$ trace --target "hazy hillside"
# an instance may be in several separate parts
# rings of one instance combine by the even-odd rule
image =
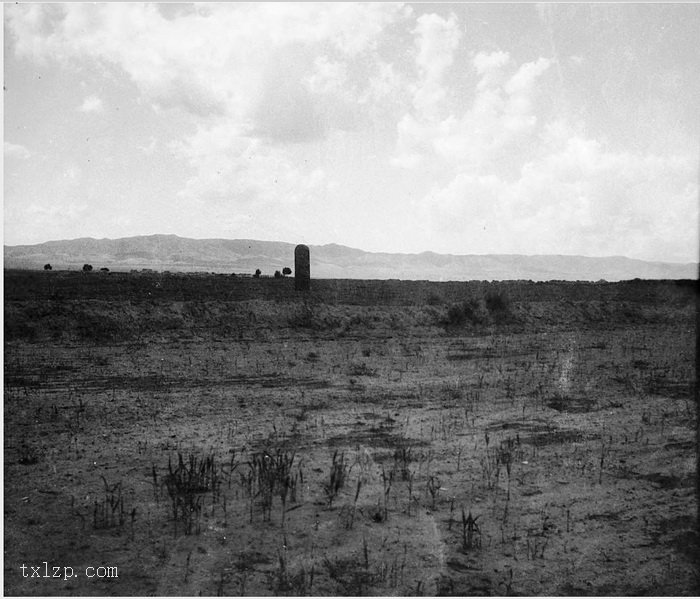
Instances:
[[[310,246],[312,277],[324,278],[442,280],[505,280],[509,279],[542,280],[575,280],[676,279],[697,277],[697,265],[641,261],[622,257],[589,258],[580,256],[468,255],[447,255],[428,252],[417,254],[373,253],[334,244],[320,246]],[[56,269],[80,269],[85,262],[97,269],[104,267],[114,270],[148,269],[178,271],[204,271],[226,273],[253,273],[257,268],[270,275],[286,266],[294,268],[294,244],[279,242],[216,239],[198,240],[169,235],[154,235],[114,239],[99,239],[88,238],[47,242],[42,244],[4,247],[4,268],[40,269],[48,262]]]

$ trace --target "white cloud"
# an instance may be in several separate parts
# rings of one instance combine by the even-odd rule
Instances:
[[[585,123],[578,123],[571,107],[587,90],[585,77],[566,89],[551,89],[568,83],[551,72],[564,67],[581,75],[601,66],[587,48],[574,43],[559,64],[555,54],[521,63],[501,36],[503,50],[483,51],[463,34],[463,24],[454,14],[432,15],[433,8],[379,3],[268,3],[167,5],[139,3],[30,3],[5,6],[8,54],[79,71],[85,68],[130,80],[140,108],[152,106],[159,117],[139,131],[135,145],[141,157],[155,156],[165,172],[173,152],[187,172],[178,174],[187,182],[177,201],[188,211],[173,210],[173,220],[203,213],[202,220],[264,231],[301,230],[336,198],[387,196],[382,215],[406,209],[391,193],[414,198],[434,184],[431,193],[419,203],[419,224],[431,223],[443,251],[571,251],[645,254],[663,246],[665,255],[682,255],[681,246],[697,244],[697,182],[690,166],[698,163],[662,150],[627,152],[597,139],[591,131],[612,129],[590,113],[593,102],[575,106]],[[89,183],[95,172],[75,153],[56,162],[54,175],[72,196],[78,184]],[[72,106],[87,112],[102,109],[101,98],[74,96]],[[25,147],[5,142],[5,158],[26,159],[32,154]],[[537,9],[545,23],[551,23],[550,9],[544,4]],[[408,171],[382,168],[386,160]],[[401,214],[397,220],[411,227],[410,216]],[[685,133],[669,127],[686,144]],[[166,148],[173,135],[182,137]]]
[[[461,233],[466,229],[472,229],[478,232],[479,225],[488,222],[490,227],[501,222],[500,213],[504,207],[503,200],[508,189],[499,178],[493,175],[475,175],[467,173],[460,173],[445,187],[433,191],[426,200],[431,209],[433,217],[439,230]]]
[[[344,62],[334,61],[330,60],[327,56],[321,55],[314,60],[314,70],[312,74],[306,78],[306,82],[311,92],[320,94],[337,93],[341,93],[347,80],[347,67]]]
[[[78,110],[82,112],[102,112],[104,108],[102,100],[96,95],[91,95],[86,97],[81,105]]]
[[[659,247],[663,247],[668,259],[692,260],[697,251],[698,227],[698,186],[695,180],[694,160],[686,156],[661,156],[608,150],[597,140],[574,136],[565,141],[558,140],[540,157],[524,164],[517,179],[509,181],[494,175],[477,175],[467,172],[458,173],[447,185],[437,188],[421,202],[421,210],[446,245],[458,239],[469,240],[468,252],[483,253],[494,251],[532,254],[543,253],[577,253],[587,255],[630,255],[653,260]]]
[[[143,146],[139,146],[139,148],[145,155],[150,156],[154,154],[156,149],[158,146],[158,140],[154,136],[150,136],[148,145]]]
[[[407,14],[399,5],[342,3],[312,4],[299,3],[207,4],[166,17],[155,3],[97,4],[66,3],[54,5],[18,5],[7,8],[7,22],[16,55],[71,64],[84,59],[94,59],[120,67],[150,101],[165,108],[178,107],[198,116],[228,115],[242,122],[250,119],[255,110],[266,72],[272,67],[271,61],[288,47],[298,44],[308,47],[323,44],[350,60],[374,48],[377,37],[388,23]]]
[[[375,73],[370,76],[366,90],[358,96],[358,102],[362,104],[374,104],[374,108],[383,108],[390,104],[391,99],[402,93],[408,86],[407,81],[397,70],[393,65],[378,58]]]
[[[435,14],[425,14],[418,18],[414,33],[417,37],[416,43],[418,48],[418,53],[416,57],[416,63],[425,74],[427,79],[437,80],[441,78],[454,61],[454,52],[458,45],[461,37],[456,18],[453,14],[449,19],[445,19]]]
[[[401,81],[390,61],[381,61],[379,42],[386,27],[410,17],[412,9],[389,3],[228,3],[196,4],[177,11],[146,3],[92,4],[64,3],[53,5],[8,5],[6,23],[10,51],[21,57],[78,68],[86,61],[107,66],[110,71],[124,72],[140,93],[139,102],[160,114],[175,109],[197,129],[171,144],[170,149],[190,171],[172,218],[191,213],[236,231],[240,226],[269,238],[275,232],[308,230],[318,213],[316,209],[336,183],[319,167],[299,161],[296,147],[321,140],[336,131],[356,128],[361,120],[387,116],[380,111]],[[147,156],[157,148],[154,140],[141,149]],[[96,103],[85,102],[84,108],[96,107]],[[65,182],[74,181],[66,170]]]
[[[19,144],[15,144],[5,141],[4,144],[4,154],[6,158],[25,160],[30,158],[32,154],[27,148]]]
[[[352,129],[361,118],[373,118],[375,108],[358,110],[361,101],[366,104],[390,94],[397,79],[391,65],[378,60],[378,40],[386,27],[409,16],[412,9],[389,3],[267,3],[194,5],[184,10],[161,10],[156,3],[98,4],[63,3],[55,5],[15,5],[7,7],[7,28],[13,50],[18,56],[79,66],[81,60],[95,61],[122,70],[136,86],[145,105],[152,105],[157,112],[175,108],[192,117],[198,131],[174,144],[178,154],[194,171],[182,197],[212,199],[234,196],[301,198],[320,185],[318,176],[300,169],[280,145],[318,140],[336,129]],[[80,109],[87,110],[99,108],[98,100],[87,98]]]
[[[502,121],[505,129],[514,134],[532,131],[536,123],[536,118],[533,113],[533,106],[534,88],[536,81],[551,65],[551,61],[541,57],[537,61],[524,64],[518,70],[505,84],[503,88],[508,97],[504,109],[504,116]]]
[[[447,20],[435,14],[425,14],[418,18],[414,32],[417,47],[416,64],[419,70],[420,78],[414,93],[413,104],[418,113],[427,118],[436,118],[447,95],[447,89],[442,80],[454,60],[454,53],[460,42],[460,33],[457,21],[453,15]]]
[[[482,52],[477,53],[473,60],[473,64],[478,75],[484,75],[490,72],[500,69],[505,66],[510,62],[510,57],[509,53],[500,51],[488,53]]]
[[[199,128],[196,133],[171,146],[176,155],[187,163],[194,171],[176,200],[181,204],[177,213],[186,214],[206,213],[209,220],[216,223],[215,228],[231,236],[286,240],[302,239],[306,235],[313,235],[313,230],[325,208],[324,204],[333,184],[322,169],[304,164],[296,158],[293,150],[278,144],[268,144],[262,139],[241,136],[223,123],[206,128]]]
[[[448,168],[468,169],[475,174],[501,169],[503,162],[512,161],[527,148],[526,139],[536,133],[535,99],[538,93],[537,82],[551,64],[545,57],[522,65],[509,76],[505,69],[512,63],[507,53],[497,52],[489,54],[478,53],[472,62],[480,77],[476,83],[472,104],[465,109],[455,102],[449,115],[442,119],[435,118],[435,111],[417,110],[415,115],[406,113],[397,125],[397,154],[392,161],[394,165],[411,168],[427,160],[438,160]],[[441,94],[433,93],[432,100]]]
[[[199,127],[196,133],[171,146],[172,150],[192,167],[195,173],[188,181],[186,187],[181,194],[182,198],[191,201],[206,199],[234,209],[247,209],[264,210],[273,206],[281,208],[302,204],[316,198],[327,184],[323,171],[319,169],[304,169],[297,165],[289,150],[281,146],[269,146],[259,139],[242,136],[224,122],[207,128]]]
[[[66,204],[45,206],[34,203],[30,204],[26,209],[26,213],[33,218],[39,218],[54,219],[58,217],[63,221],[69,221],[78,219],[83,217],[89,208],[88,204],[71,202]]]
[[[77,166],[73,164],[66,167],[62,175],[64,180],[71,183],[75,183],[79,182],[82,177],[82,170]]]

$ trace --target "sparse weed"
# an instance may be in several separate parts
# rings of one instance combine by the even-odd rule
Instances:
[[[93,525],[94,529],[105,529],[119,527],[123,527],[126,522],[127,513],[130,519],[132,531],[136,515],[136,508],[132,508],[130,511],[125,509],[121,481],[110,486],[105,477],[101,476],[104,486],[104,499],[100,501],[95,500],[93,504]]]
[[[477,521],[480,516],[473,517],[470,510],[467,516],[465,513],[464,508],[462,508],[462,547],[464,551],[468,551],[474,548],[481,548],[481,531],[477,523]]]
[[[500,468],[501,464],[498,458],[498,451],[488,450],[480,460],[480,464],[484,483],[487,489],[491,490],[495,488],[498,482],[500,474]]]
[[[212,500],[216,502],[221,482],[221,476],[219,466],[212,453],[201,458],[191,452],[186,460],[179,451],[177,465],[173,466],[171,457],[168,461],[168,472],[165,476],[163,482],[170,498],[175,531],[177,535],[177,524],[181,521],[184,525],[184,531],[187,536],[194,531],[200,533],[200,518],[202,511],[204,494],[212,493]]]
[[[435,510],[436,502],[441,487],[441,483],[439,479],[435,476],[431,475],[428,479],[426,485],[428,491],[431,497],[431,508],[433,511]]]
[[[362,486],[362,479],[358,478],[356,485],[356,489],[354,497],[352,506],[344,506],[340,516],[344,519],[344,526],[348,529],[352,529],[354,524],[359,496]]]
[[[323,488],[328,502],[328,506],[331,507],[334,500],[337,496],[339,492],[345,485],[349,468],[346,462],[344,452],[339,455],[337,449],[333,455],[330,473],[328,482],[323,484]]]
[[[402,481],[407,481],[411,478],[410,465],[414,458],[412,447],[405,442],[401,441],[397,445],[394,450],[393,456],[394,462],[394,468],[398,473]]]
[[[278,448],[274,450],[265,450],[252,456],[247,464],[249,469],[248,474],[241,477],[251,501],[251,522],[253,511],[253,499],[258,497],[264,521],[270,521],[273,499],[276,493],[280,496],[282,507],[282,525],[284,523],[287,499],[290,498],[296,501],[296,490],[301,470],[296,473],[292,473],[295,456],[295,451],[288,451]]]

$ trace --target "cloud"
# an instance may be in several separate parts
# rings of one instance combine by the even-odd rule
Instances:
[[[436,111],[416,110],[414,114],[405,114],[397,125],[397,151],[392,163],[397,166],[412,168],[425,161],[438,161],[447,168],[468,168],[475,173],[500,169],[504,163],[517,161],[520,154],[530,149],[526,143],[528,137],[536,133],[537,119],[535,101],[538,94],[537,83],[552,63],[545,58],[522,64],[513,73],[510,56],[502,51],[489,54],[479,53],[473,59],[474,69],[479,76],[470,105],[465,109],[459,99],[452,103],[449,114],[443,118],[436,118]],[[434,92],[431,98],[443,100],[445,96]]]
[[[460,41],[460,34],[456,17],[452,14],[449,19],[445,19],[434,13],[432,14],[425,14],[419,17],[414,32],[417,38],[416,42],[418,49],[416,60],[417,65],[426,73],[427,78],[438,79],[442,77],[447,69],[453,62],[454,58],[453,54]]]
[[[171,149],[193,169],[195,174],[190,178],[180,195],[185,200],[198,202],[205,198],[209,204],[217,204],[233,210],[264,210],[275,206],[283,211],[291,206],[304,204],[320,195],[327,185],[323,170],[298,166],[291,150],[279,145],[267,145],[264,140],[243,135],[223,122],[210,127],[201,127],[192,135],[171,145]]]
[[[365,92],[358,97],[358,101],[363,104],[370,103],[374,103],[384,107],[392,97],[399,94],[408,87],[406,80],[397,70],[392,63],[378,59],[376,65],[375,73],[370,76],[368,80],[368,84]]]
[[[411,169],[423,165],[440,181],[413,207],[431,233],[437,251],[453,251],[454,246],[473,253],[505,252],[514,253],[578,253],[586,255],[629,255],[649,259],[656,258],[661,247],[667,259],[694,260],[698,249],[697,160],[687,155],[665,155],[609,148],[601,141],[585,134],[586,127],[561,116],[546,117],[539,103],[553,60],[543,57],[517,66],[507,52],[476,53],[471,63],[477,76],[469,104],[460,111],[458,101],[451,105],[448,115],[437,119],[419,110],[404,114],[397,124],[397,145],[393,165]]]
[[[97,4],[64,3],[56,5],[15,5],[7,9],[7,26],[16,55],[44,61],[54,60],[71,65],[87,59],[117,66],[125,72],[149,101],[165,108],[180,108],[196,116],[235,116],[240,123],[249,120],[258,107],[260,95],[266,93],[265,78],[274,67],[270,61],[276,56],[283,56],[287,48],[299,45],[309,47],[322,45],[348,60],[359,59],[362,53],[372,51],[383,28],[407,13],[400,5],[341,3],[315,4],[276,3],[242,4],[200,4],[186,10],[171,12],[159,10],[158,5],[145,3]]]
[[[685,155],[687,134],[672,123],[685,122],[666,107],[676,101],[680,83],[669,80],[656,114],[670,114],[668,132],[655,120],[637,116],[637,124],[648,120],[648,130],[669,138],[652,149],[629,152],[605,143],[598,131],[609,131],[612,139],[626,126],[623,111],[598,118],[594,108],[604,104],[586,97],[595,69],[608,66],[586,47],[570,39],[558,62],[553,45],[548,55],[519,60],[524,46],[501,36],[502,49],[485,51],[464,34],[464,24],[452,13],[433,14],[434,7],[371,3],[199,3],[175,5],[152,3],[19,3],[5,6],[7,54],[79,72],[103,73],[111,79],[130,82],[140,108],[152,106],[158,113],[157,126],[142,128],[132,148],[160,160],[163,170],[182,167],[183,185],[173,219],[206,213],[206,222],[227,222],[231,228],[256,227],[265,234],[306,227],[333,198],[390,197],[380,208],[387,215],[406,209],[391,193],[419,196],[428,188],[432,191],[417,203],[420,225],[430,223],[443,250],[452,252],[470,242],[472,251],[570,251],[628,253],[625,246],[641,254],[663,246],[667,255],[683,255],[682,244],[696,246],[697,182]],[[57,174],[68,195],[94,177],[95,169],[76,156],[68,157],[85,172],[59,161]],[[87,112],[102,109],[100,97],[74,97],[74,107]],[[32,155],[24,146],[5,143],[5,158],[25,159]],[[554,16],[547,4],[537,8],[544,23],[552,25]],[[629,120],[640,148],[652,146]],[[651,114],[652,103],[643,98],[638,115]],[[572,70],[568,82],[552,72],[563,67]],[[640,90],[629,77],[614,84]],[[166,139],[176,125],[178,138],[168,146]],[[629,98],[620,88],[620,106],[627,107]],[[649,89],[660,89],[655,73]],[[410,228],[409,215],[396,219]],[[384,169],[384,160],[391,160],[396,169]],[[174,152],[178,167],[166,164]],[[376,154],[376,170],[367,167]]]
[[[250,134],[263,137],[274,142],[303,142],[325,137],[327,124],[322,118],[319,108],[319,98],[310,88],[306,75],[312,67],[312,58],[306,48],[297,44],[274,53],[264,68],[259,95],[252,115],[254,124]],[[317,85],[321,82],[316,80]]]
[[[340,61],[332,61],[327,55],[322,55],[314,59],[313,66],[313,73],[306,78],[305,82],[311,92],[318,94],[335,94],[342,93],[348,77],[347,72],[347,63]]]
[[[150,136],[148,144],[139,146],[139,148],[145,155],[150,156],[154,155],[155,151],[158,146],[158,140],[154,136]]]
[[[354,129],[362,119],[379,118],[379,104],[391,96],[399,79],[389,62],[380,60],[380,41],[385,28],[410,17],[412,9],[390,3],[226,3],[196,4],[177,10],[147,3],[97,4],[62,3],[55,5],[8,5],[6,15],[9,49],[18,56],[48,63],[54,61],[67,68],[80,68],[86,61],[126,75],[133,82],[144,105],[152,105],[157,111],[178,110],[197,131],[173,143],[177,156],[193,171],[181,197],[217,203],[224,198],[291,198],[301,198],[320,185],[318,174],[301,169],[284,146],[289,143],[300,145],[325,139],[335,130]]]
[[[456,18],[452,15],[449,19],[445,19],[435,14],[425,14],[417,19],[417,25],[413,32],[416,37],[417,54],[415,59],[420,75],[420,79],[416,87],[413,100],[414,106],[418,113],[427,118],[435,118],[439,113],[440,107],[447,95],[447,91],[443,79],[447,71],[454,61],[454,53],[460,42],[460,32]]]
[[[506,187],[500,179],[493,175],[475,175],[468,173],[460,173],[448,184],[444,187],[433,190],[426,200],[434,223],[439,231],[460,234],[467,230],[480,236],[479,230],[484,224],[489,223],[489,236],[493,234],[493,227],[503,222],[500,214],[504,206],[503,198],[507,191]]]
[[[74,221],[83,217],[90,207],[84,203],[71,202],[66,204],[45,206],[34,203],[30,204],[26,209],[26,213],[34,219],[39,218],[49,220],[53,220],[57,218],[64,222]]]
[[[91,95],[86,97],[81,105],[78,110],[82,112],[102,112],[104,108],[102,100],[96,95]]]
[[[502,122],[505,129],[514,134],[531,131],[536,123],[536,118],[533,112],[534,87],[537,80],[551,66],[551,61],[545,58],[540,58],[536,61],[523,64],[518,70],[504,85],[503,89],[507,96]]]
[[[500,69],[507,65],[510,61],[510,57],[509,53],[501,51],[488,53],[482,52],[477,53],[473,60],[473,64],[478,75],[482,76],[486,74]]]
[[[81,168],[74,164],[71,164],[66,167],[62,174],[63,179],[70,184],[76,184],[80,182],[82,178],[83,173]]]
[[[4,144],[4,154],[6,158],[14,159],[25,160],[29,159],[33,154],[24,146],[19,144],[15,144],[5,141]]]
[[[668,260],[693,260],[697,252],[698,226],[698,187],[694,165],[696,161],[687,156],[664,156],[608,150],[600,141],[575,135],[565,140],[550,137],[544,155],[524,164],[517,179],[508,181],[498,176],[460,172],[446,185],[434,189],[420,204],[424,216],[447,245],[456,238],[469,240],[469,250],[479,254],[494,251],[531,254],[552,253],[595,255],[629,255],[654,260],[659,247],[663,247]]]
[[[179,193],[175,204],[178,214],[192,214],[206,212],[209,222],[215,222],[216,229],[228,235],[281,240],[303,239],[305,235],[312,235],[325,208],[324,204],[333,184],[322,169],[308,165],[296,158],[294,147],[267,143],[265,139],[246,137],[221,123],[208,127],[201,127],[192,135],[171,145],[171,150],[192,169],[193,173]]]

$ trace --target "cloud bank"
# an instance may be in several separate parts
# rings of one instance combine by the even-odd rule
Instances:
[[[88,67],[102,74],[105,82],[124,78],[134,91],[138,105],[185,125],[166,136],[153,134],[135,147],[146,160],[173,160],[183,168],[184,182],[173,200],[181,223],[196,215],[207,215],[212,226],[225,222],[232,233],[267,233],[290,240],[302,234],[309,243],[326,242],[328,231],[346,231],[346,237],[336,241],[379,250],[383,235],[352,206],[361,192],[367,194],[365,215],[395,215],[402,240],[385,248],[409,251],[433,250],[457,253],[540,253],[623,254],[650,259],[689,260],[697,256],[698,153],[681,144],[676,151],[662,152],[594,131],[592,117],[569,102],[599,66],[583,45],[563,52],[554,46],[557,9],[532,8],[534,33],[546,41],[524,52],[512,37],[502,37],[498,45],[475,38],[477,8],[452,5],[419,6],[383,3],[95,4],[18,4],[5,7],[10,53],[13,59],[77,72]],[[82,114],[106,113],[107,95],[82,92],[73,105]],[[31,153],[22,145],[5,142],[5,158],[29,160]],[[198,230],[207,231],[207,220],[200,220]]]

